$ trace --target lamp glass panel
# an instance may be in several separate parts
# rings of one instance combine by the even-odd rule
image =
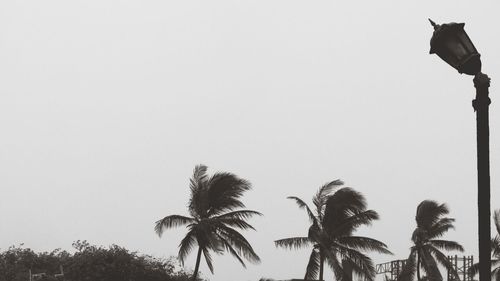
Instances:
[[[459,61],[467,56],[469,53],[468,51],[462,43],[461,40],[459,40],[457,36],[449,36],[445,41],[446,49],[448,49],[448,51],[452,53],[452,56],[456,57],[456,60]]]
[[[460,32],[462,33],[458,33],[457,35],[460,41],[468,51],[470,53],[477,53],[477,51],[475,47],[469,37],[465,32]]]

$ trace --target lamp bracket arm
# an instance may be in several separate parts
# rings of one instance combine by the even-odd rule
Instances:
[[[476,74],[473,80],[475,88],[476,88],[476,97],[472,102],[473,107],[475,111],[477,111],[483,108],[488,107],[491,102],[491,101],[488,95],[489,95],[489,88],[491,79],[485,74],[481,72],[478,72],[480,73]]]

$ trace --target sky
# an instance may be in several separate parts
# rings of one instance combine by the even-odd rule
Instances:
[[[386,242],[395,256],[370,254],[376,264],[408,257],[416,207],[425,198],[448,204],[457,229],[445,236],[464,245],[467,254],[477,255],[477,204],[475,115],[470,102],[475,94],[471,76],[462,75],[428,51],[432,28],[427,19],[442,22],[466,22],[465,29],[482,55],[483,69],[492,79],[490,117],[492,209],[498,209],[500,114],[495,100],[500,72],[500,41],[497,35],[499,1],[297,1],[293,0],[231,1],[48,0],[44,1],[1,1],[0,9],[0,250],[21,243],[38,251],[49,251],[55,248],[71,249],[72,242],[81,239],[97,245],[117,245],[160,257],[176,256],[178,244],[186,231],[182,228],[167,231],[161,239],[153,232],[154,221],[171,214],[188,215],[189,178],[196,164],[207,164],[210,173],[226,170],[250,181],[254,187],[243,199],[248,209],[258,210],[265,215],[250,221],[258,231],[244,233],[262,259],[262,263],[244,268],[230,256],[216,256],[214,276],[202,262],[202,275],[214,281],[302,278],[310,250],[290,251],[275,248],[273,240],[307,234],[308,222],[306,214],[285,197],[295,195],[309,202],[319,186],[336,178],[366,195],[369,208],[380,213],[380,220],[356,233]],[[186,268],[194,268],[195,252],[188,257]],[[327,269],[325,279],[333,278]]]

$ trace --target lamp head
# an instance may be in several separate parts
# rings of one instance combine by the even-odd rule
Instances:
[[[435,53],[442,59],[461,73],[472,75],[475,75],[481,71],[481,64],[480,55],[467,34],[464,29],[464,23],[451,23],[438,25],[429,19],[430,22],[434,29],[433,35],[430,41],[430,54]]]

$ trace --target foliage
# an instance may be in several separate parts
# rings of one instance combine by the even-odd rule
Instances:
[[[491,240],[491,253],[492,257],[491,262],[491,275],[492,279],[496,281],[500,281],[500,210],[496,210],[494,213],[494,220],[497,232],[496,236]],[[471,274],[475,275],[479,273],[479,263],[476,263],[471,267],[470,272]]]
[[[59,264],[66,261],[70,255],[68,252],[57,249],[51,252],[36,253],[30,249],[24,248],[22,244],[19,246],[12,246],[0,253],[0,281],[22,281],[29,280],[29,270],[31,269],[33,273],[41,272],[45,272],[49,274],[56,274],[59,270]]]
[[[173,261],[155,258],[147,255],[141,255],[136,252],[131,252],[122,247],[115,245],[106,248],[92,245],[85,241],[77,241],[72,245],[77,251],[73,254],[58,249],[51,252],[36,253],[30,249],[19,247],[11,247],[0,253],[0,281],[24,281],[29,280],[29,269],[34,273],[47,273],[40,281],[53,281],[58,280],[53,275],[60,272],[60,265],[64,268],[65,280],[74,281],[121,281],[125,280],[134,281],[189,281],[189,274],[183,271],[176,272]]]
[[[294,200],[300,208],[306,210],[311,225],[309,229],[308,236],[288,238],[275,241],[275,246],[292,249],[296,249],[311,246],[312,248],[304,279],[316,279],[319,274],[319,279],[323,280],[323,267],[325,262],[331,267],[337,280],[343,280],[350,279],[353,272],[367,280],[373,280],[375,276],[375,270],[372,260],[362,252],[367,251],[374,251],[386,254],[391,254],[384,243],[371,238],[352,235],[361,225],[369,225],[378,218],[378,214],[372,210],[367,210],[367,205],[363,195],[348,187],[338,188],[344,183],[338,179],[322,186],[313,198],[314,211],[301,199],[293,196],[288,198]]]
[[[448,207],[444,204],[438,204],[437,202],[429,200],[424,200],[417,206],[416,218],[417,226],[412,235],[411,239],[413,243],[409,257],[398,279],[400,281],[412,281],[416,273],[418,281],[422,280],[439,281],[443,279],[438,268],[438,264],[442,265],[458,279],[458,274],[442,250],[455,251],[463,252],[463,247],[456,242],[439,239],[449,230],[454,229],[453,222],[456,220],[444,216],[449,213]],[[427,274],[424,278],[419,275],[421,269]]]
[[[245,192],[251,189],[251,183],[230,173],[218,172],[209,177],[207,173],[207,167],[203,165],[197,165],[194,170],[190,183],[190,198],[188,206],[190,217],[179,215],[169,215],[156,222],[155,230],[160,237],[166,229],[187,225],[188,232],[180,243],[178,257],[182,264],[188,254],[198,245],[198,252],[193,278],[197,277],[201,255],[203,255],[210,271],[214,272],[212,253],[221,254],[226,251],[232,255],[246,268],[244,259],[252,263],[259,263],[260,259],[244,236],[236,229],[243,230],[254,229],[246,220],[255,215],[262,215],[258,212],[250,210],[242,210],[245,206],[240,199]]]

